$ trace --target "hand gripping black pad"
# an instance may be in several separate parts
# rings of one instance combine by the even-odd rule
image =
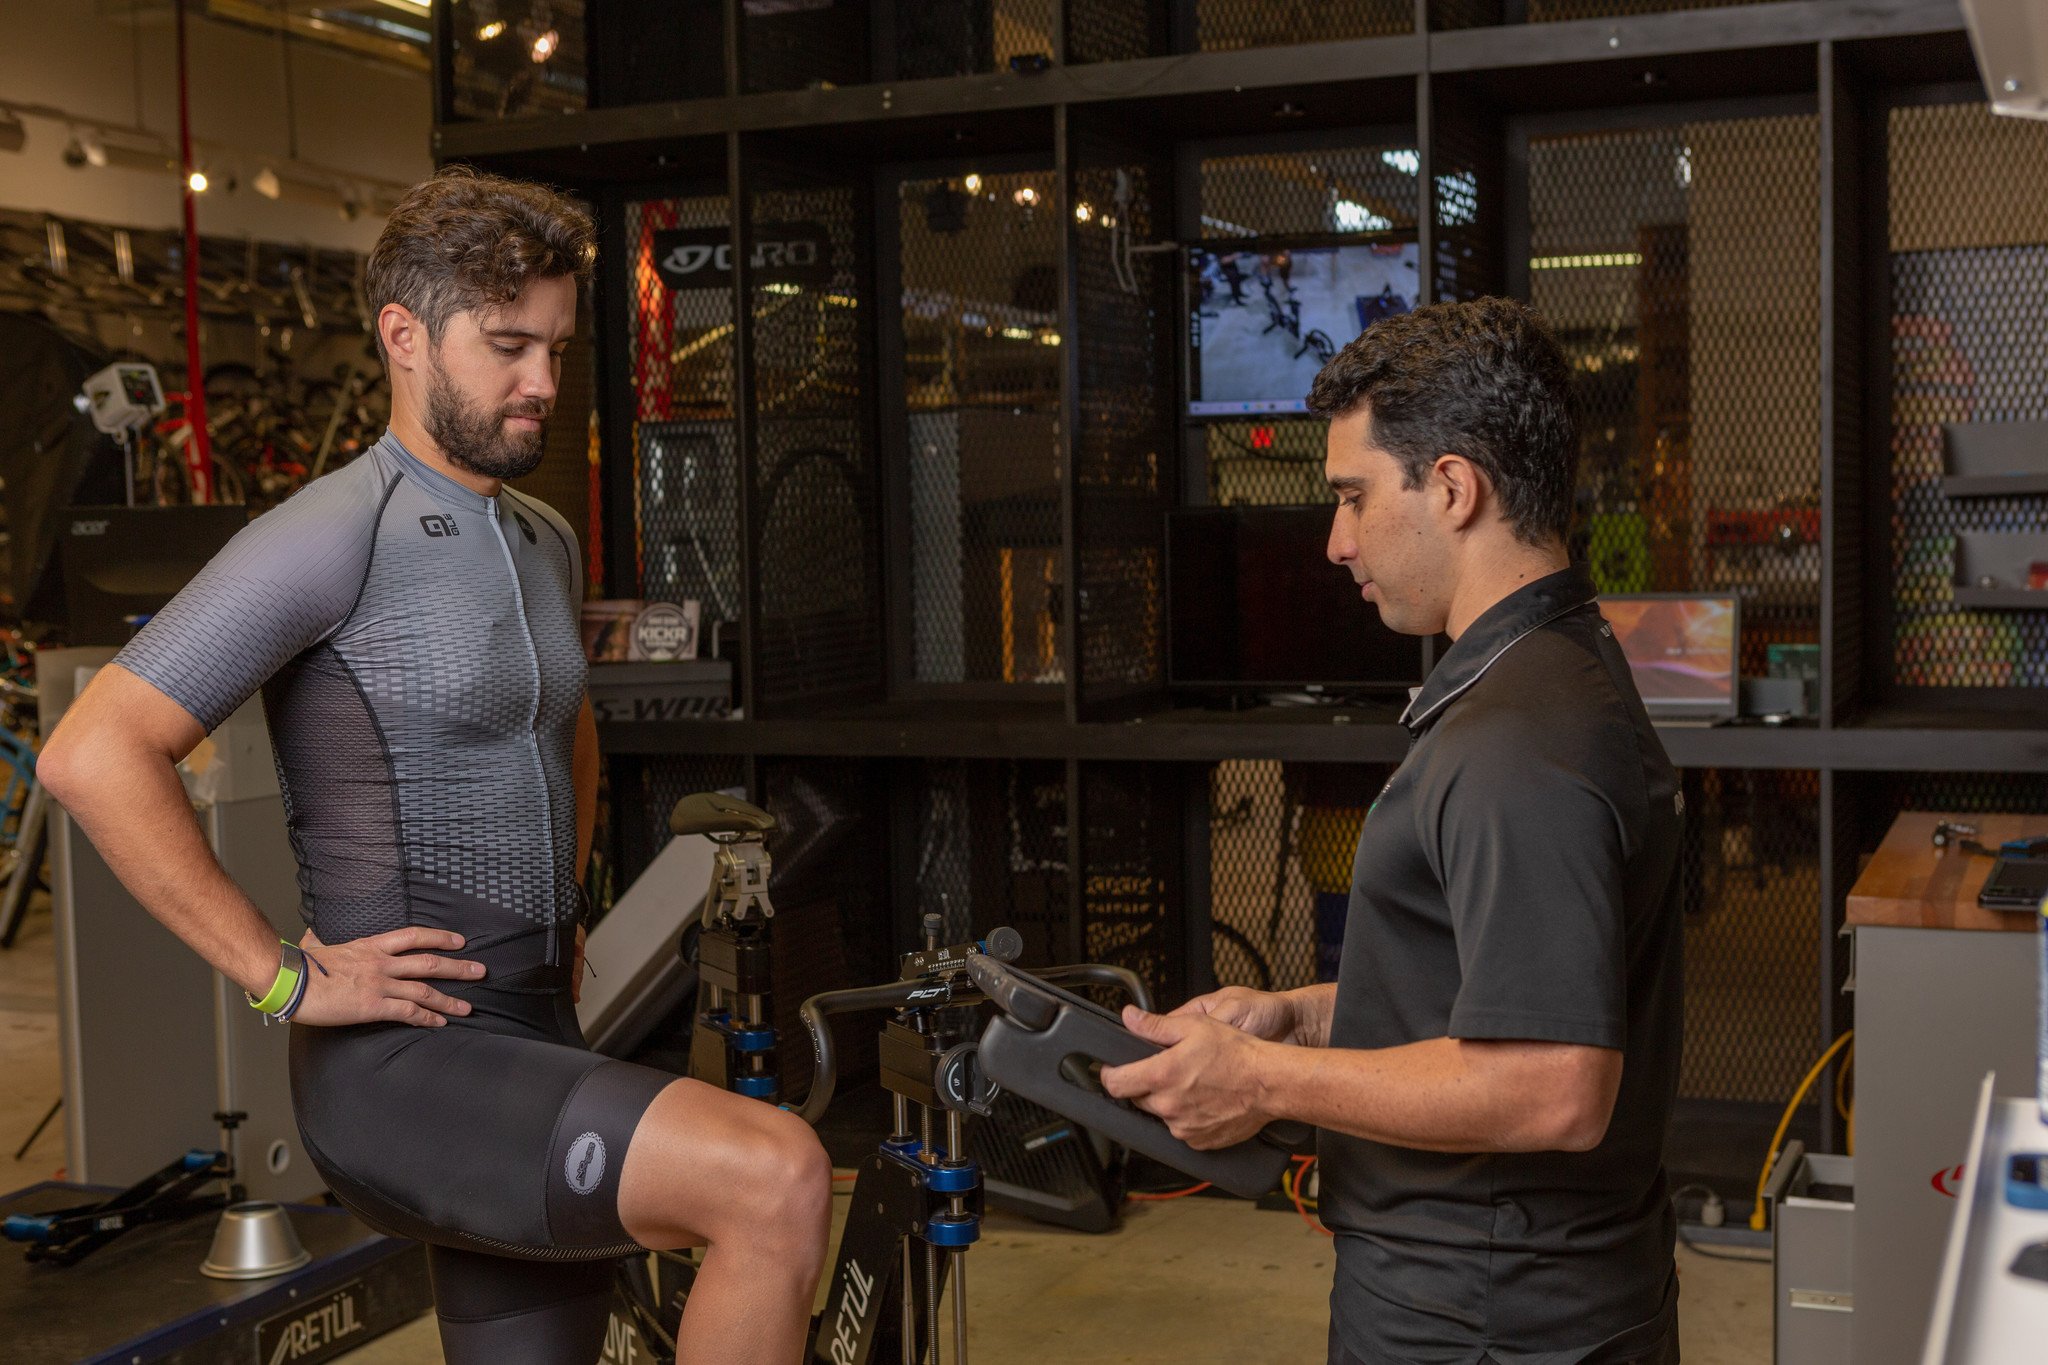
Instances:
[[[1255,1198],[1277,1187],[1294,1145],[1308,1140],[1308,1126],[1286,1122],[1273,1123],[1252,1138],[1226,1149],[1199,1152],[1172,1136],[1163,1120],[1068,1078],[1061,1063],[1075,1054],[1108,1065],[1122,1065],[1156,1054],[1162,1048],[1131,1033],[1118,1018],[1091,1002],[979,954],[968,959],[967,970],[978,987],[1000,1010],[982,1034],[976,1054],[982,1071],[1007,1089],[1130,1148],[1241,1197]]]

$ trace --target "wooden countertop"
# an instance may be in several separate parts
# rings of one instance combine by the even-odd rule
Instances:
[[[1963,815],[1910,811],[1901,813],[1847,897],[1847,924],[2032,933],[2041,917],[2034,912],[1986,911],[1975,900],[1996,859],[1962,850],[1953,843],[1943,850],[1932,846],[1933,827],[1942,819],[1972,824],[1980,831],[1975,840],[1991,849],[2011,839],[2048,835],[2048,816],[2000,815]]]

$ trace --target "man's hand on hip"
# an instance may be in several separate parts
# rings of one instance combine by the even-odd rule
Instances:
[[[430,987],[429,978],[476,980],[485,975],[483,964],[439,955],[463,947],[463,936],[451,932],[408,927],[331,946],[323,944],[309,928],[299,944],[309,955],[307,988],[292,1022],[329,1026],[376,1022],[401,1022],[422,1027],[445,1027],[449,1016],[468,1015],[471,1005]]]
[[[1156,1056],[1122,1066],[1102,1068],[1102,1088],[1112,1097],[1129,1100],[1165,1121],[1172,1135],[1200,1151],[1226,1147],[1251,1137],[1273,1117],[1258,1108],[1260,1053],[1271,1046],[1206,1011],[1181,1011],[1161,1017],[1127,1005],[1122,1018],[1132,1032],[1167,1049]]]

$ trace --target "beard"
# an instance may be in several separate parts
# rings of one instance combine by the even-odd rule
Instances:
[[[428,376],[424,427],[445,456],[457,466],[490,479],[513,480],[531,473],[541,462],[545,449],[546,427],[530,433],[506,431],[505,420],[514,417],[545,418],[548,408],[528,403],[502,412],[490,412],[469,403],[453,381],[435,365]]]

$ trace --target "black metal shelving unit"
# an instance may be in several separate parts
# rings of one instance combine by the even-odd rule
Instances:
[[[581,81],[496,76],[467,48],[464,3],[437,5],[436,155],[571,187],[595,207],[603,240],[594,322],[606,576],[612,595],[691,595],[736,624],[741,720],[607,726],[615,853],[628,874],[653,854],[668,803],[695,786],[744,785],[784,811],[802,894],[836,907],[845,971],[882,962],[924,911],[1020,924],[1045,952],[1125,959],[1171,997],[1223,980],[1306,981],[1320,942],[1314,907],[1347,819],[1406,746],[1387,712],[1209,714],[1175,707],[1164,684],[1161,535],[1169,506],[1297,500],[1286,461],[1320,458],[1312,427],[1271,426],[1261,465],[1241,429],[1181,418],[1176,258],[1118,246],[1331,229],[1331,206],[1419,238],[1424,300],[1506,292],[1535,301],[1558,326],[1580,375],[1590,550],[1630,538],[1651,587],[1744,594],[1747,674],[1772,642],[1818,644],[1823,671],[1817,724],[1666,732],[1702,817],[1689,861],[1690,1034],[1683,1092],[1697,1123],[1755,1145],[1804,1067],[1848,1022],[1843,896],[1894,813],[1909,806],[2048,811],[2048,609],[1976,613],[1942,596],[1957,533],[2048,526],[2043,497],[1941,498],[1940,425],[2048,417],[2048,341],[1999,319],[2048,292],[2048,223],[2012,196],[2048,163],[2048,132],[1990,118],[1954,0],[1358,0],[1301,7],[1242,0],[841,0],[815,9],[603,0],[552,8]],[[722,228],[733,268],[723,289],[674,290],[659,277],[659,233]],[[821,253],[801,280],[776,264],[790,241]],[[1808,1136],[1836,1147],[1842,1126],[1821,1104]]]

